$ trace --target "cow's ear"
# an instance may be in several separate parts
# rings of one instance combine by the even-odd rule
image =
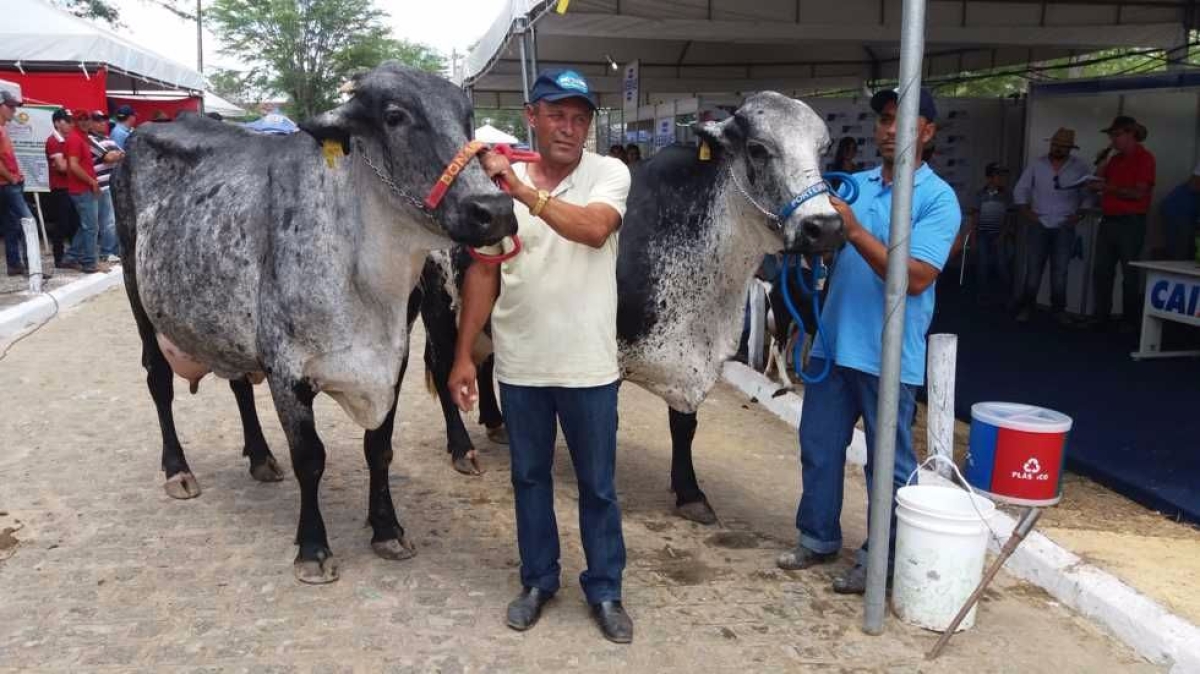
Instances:
[[[348,154],[350,150],[350,137],[357,131],[360,103],[352,99],[345,104],[303,122],[299,125],[302,130],[312,136],[320,145],[328,141],[334,141],[340,143],[344,152]]]

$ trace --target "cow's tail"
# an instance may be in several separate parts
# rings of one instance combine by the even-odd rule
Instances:
[[[427,368],[425,372],[425,385],[428,392],[433,399],[438,399],[438,393],[433,371]]]

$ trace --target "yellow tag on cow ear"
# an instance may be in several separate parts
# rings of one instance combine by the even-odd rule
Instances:
[[[336,140],[328,139],[323,142],[322,149],[328,168],[335,168],[336,159],[344,156],[343,148],[341,142]]]
[[[701,141],[699,152],[699,161],[711,161],[711,149],[706,141]]]

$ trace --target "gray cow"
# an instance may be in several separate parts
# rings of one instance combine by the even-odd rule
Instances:
[[[198,496],[199,487],[187,464],[172,421],[172,370],[196,384],[209,371],[230,380],[242,414],[252,475],[265,482],[282,478],[254,416],[251,381],[266,379],[289,444],[293,469],[302,490],[294,572],[303,583],[328,583],[338,576],[317,501],[326,453],[315,428],[312,403],[317,393],[328,393],[365,432],[364,449],[370,470],[369,521],[373,529],[372,548],[385,559],[405,559],[414,553],[396,516],[387,483],[398,386],[408,355],[407,299],[417,282],[428,251],[454,241],[469,245],[493,244],[517,229],[511,200],[497,189],[474,161],[462,168],[443,202],[431,211],[420,200],[470,137],[471,106],[461,91],[439,77],[389,62],[354,80],[349,102],[302,125],[303,134],[267,137],[198,117],[143,128],[130,139],[129,155],[113,176],[118,228],[124,251],[125,285],[143,344],[143,362],[163,433],[163,465],[166,492],[177,499]]]

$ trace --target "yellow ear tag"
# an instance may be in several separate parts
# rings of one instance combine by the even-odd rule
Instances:
[[[699,154],[699,161],[711,161],[711,149],[706,141],[702,141],[700,145]]]
[[[328,168],[334,168],[336,160],[344,155],[341,142],[334,140],[325,140],[323,144],[322,149]]]

